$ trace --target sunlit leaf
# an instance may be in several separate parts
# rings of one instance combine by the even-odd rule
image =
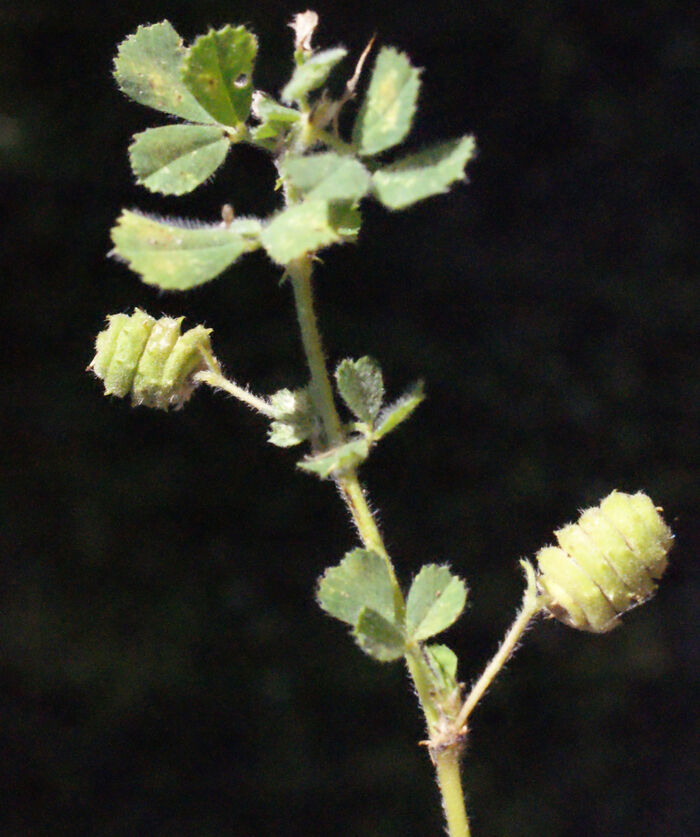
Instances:
[[[296,67],[292,77],[282,91],[281,97],[286,103],[302,102],[310,92],[317,89],[324,84],[334,66],[348,53],[343,47],[337,47],[316,53],[302,64]]]
[[[342,239],[342,233],[337,229],[334,208],[325,200],[311,199],[284,209],[277,213],[265,227],[261,236],[261,242],[272,259],[280,265],[285,265],[309,252],[313,252]]]
[[[425,397],[422,382],[417,382],[407,393],[385,408],[380,414],[377,420],[377,426],[373,434],[373,438],[377,440],[393,430],[402,422],[408,418]]]
[[[392,47],[384,47],[378,54],[368,90],[355,122],[353,133],[353,141],[357,146],[361,155],[374,155],[401,142],[410,130],[420,85],[419,76],[420,70],[412,66],[407,56]]]
[[[181,79],[181,67],[187,52],[180,37],[168,21],[148,26],[141,26],[120,45],[114,64],[114,75],[122,91],[136,102],[194,122],[211,123],[215,121],[200,105]]]
[[[185,290],[214,278],[246,252],[257,248],[261,224],[257,219],[238,219],[228,225],[186,226],[181,222],[163,221],[125,209],[112,230],[112,239],[115,246],[112,254],[128,263],[133,270],[141,274],[144,281],[166,290]]]
[[[281,175],[288,183],[299,191],[303,196],[331,201],[357,201],[368,191],[370,183],[370,174],[359,161],[351,157],[340,155],[334,152],[322,152],[303,156],[287,155],[283,160],[281,166]]]
[[[391,165],[376,171],[372,176],[373,192],[385,206],[394,209],[399,209],[431,196],[446,192],[452,183],[464,179],[464,170],[467,163],[474,156],[476,149],[474,137],[466,136],[461,139],[447,142],[405,158]]]
[[[271,405],[275,412],[275,420],[272,421],[268,438],[269,442],[280,447],[290,447],[298,444],[311,437],[314,432],[317,420],[311,397],[307,389],[296,390],[282,389],[273,394],[270,399]]]

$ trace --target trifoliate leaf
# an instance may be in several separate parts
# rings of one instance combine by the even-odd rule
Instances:
[[[448,693],[455,689],[457,685],[456,681],[458,660],[456,654],[448,647],[442,644],[433,644],[424,646],[424,651],[429,658],[431,671],[436,674],[441,688]]]
[[[318,455],[308,457],[298,463],[298,467],[304,470],[318,474],[322,478],[326,478],[335,472],[357,467],[360,463],[366,459],[369,453],[369,442],[366,438],[361,437],[334,448]]]
[[[326,201],[315,199],[311,199],[282,210],[273,216],[272,220],[266,225],[261,235],[261,242],[272,259],[280,265],[285,265],[309,252],[313,252],[342,239],[342,234],[336,226],[339,217],[337,209]]]
[[[307,389],[297,390],[282,389],[272,395],[270,401],[276,416],[271,425],[268,441],[273,444],[280,447],[290,447],[300,443],[311,437],[315,430],[316,418],[312,400]]]
[[[474,155],[476,148],[473,136],[466,136],[461,139],[447,142],[405,158],[387,167],[377,170],[372,176],[373,192],[383,204],[392,209],[400,209],[430,196],[446,192],[452,183],[463,178],[465,165]]]
[[[220,128],[213,126],[189,125],[171,125],[146,130],[135,135],[129,150],[131,165],[138,182],[154,192],[165,194],[180,195],[191,191],[211,176],[224,160],[231,143]]]
[[[403,421],[408,418],[425,397],[422,382],[418,382],[409,391],[383,410],[380,414],[377,421],[377,426],[373,434],[373,439],[378,440],[394,429]]]
[[[363,651],[377,660],[383,662],[390,662],[400,658],[405,654],[406,640],[403,631],[397,626],[372,609],[366,608],[361,611],[355,630],[355,639]]]
[[[447,566],[424,565],[413,582],[407,598],[406,623],[408,636],[415,641],[424,640],[446,629],[458,618],[464,608],[467,592],[464,582],[451,574]]]
[[[384,387],[382,374],[379,365],[372,359],[365,356],[358,360],[346,359],[341,362],[336,369],[335,375],[339,392],[348,407],[359,420],[371,425],[380,411],[384,396]]]
[[[200,105],[181,79],[181,67],[187,52],[180,37],[168,21],[148,26],[141,26],[120,45],[114,64],[114,75],[122,91],[136,102],[194,122],[212,123],[216,120]]]
[[[245,253],[257,248],[261,225],[257,219],[237,219],[227,225],[188,227],[179,222],[164,221],[125,209],[111,232],[115,247],[111,254],[129,263],[131,269],[141,274],[144,281],[166,290],[186,290],[214,278]]]
[[[302,64],[296,67],[292,77],[282,91],[281,97],[286,103],[302,102],[310,92],[317,89],[324,84],[334,66],[348,53],[343,47],[337,47],[319,52],[309,58]]]
[[[280,172],[285,181],[300,192],[303,197],[334,201],[357,201],[368,191],[370,183],[370,174],[359,161],[351,157],[340,155],[334,152],[324,152],[305,156],[287,155],[282,161]]]
[[[242,26],[236,27],[228,26],[199,37],[190,48],[182,66],[182,80],[197,101],[221,125],[236,126],[246,121],[250,110],[253,90],[252,81],[252,72],[257,50],[257,38]]]
[[[394,146],[402,141],[410,129],[416,106],[420,83],[419,78],[420,70],[412,66],[407,56],[391,47],[384,47],[378,54],[368,90],[355,122],[353,133],[353,142],[357,145],[360,155],[373,155]]]
[[[319,604],[328,614],[355,627],[362,610],[367,607],[382,615],[388,621],[393,622],[395,618],[392,580],[385,560],[375,552],[357,548],[347,553],[339,565],[327,569],[319,581],[316,598]]]

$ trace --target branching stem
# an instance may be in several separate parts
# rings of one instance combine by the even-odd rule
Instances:
[[[537,593],[534,570],[528,562],[522,562],[527,576],[528,585],[524,594],[522,606],[498,650],[487,666],[467,697],[455,721],[455,726],[459,729],[465,726],[471,713],[499,672],[515,650],[520,639],[531,620],[542,607],[542,602]]]
[[[330,447],[344,442],[344,434],[336,408],[313,304],[312,278],[312,257],[306,256],[287,265],[287,273],[293,287],[296,311],[301,333],[302,342],[311,376],[311,391],[324,428],[327,443]],[[391,577],[397,618],[404,619],[405,601],[391,560],[371,511],[366,495],[359,482],[355,468],[348,468],[334,476],[365,548],[375,551],[384,558]],[[459,741],[453,746],[447,746],[433,756],[450,837],[470,837],[459,768]],[[440,719],[440,712],[434,702],[418,646],[407,649],[406,662],[427,722],[429,734],[433,734]]]

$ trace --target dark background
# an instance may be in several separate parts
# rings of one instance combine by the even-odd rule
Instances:
[[[239,213],[267,214],[275,206],[273,170],[265,156],[238,148],[214,181],[182,199],[157,197],[134,185],[125,153],[132,133],[168,120],[123,98],[109,74],[116,44],[140,24],[169,18],[188,42],[211,25],[248,22],[262,39],[256,85],[277,92],[289,75],[291,2],[4,2],[0,5],[0,124],[3,372],[1,522],[0,832],[4,835],[382,835],[439,835],[442,825],[420,717],[401,667],[374,664],[313,603],[314,579],[356,542],[333,487],[294,470],[297,453],[266,446],[264,422],[236,403],[201,391],[181,413],[161,415],[104,398],[85,368],[105,314],[140,306],[213,326],[215,347],[233,377],[264,392],[305,382],[289,289],[261,253],[187,296],[161,295],[106,255],[110,227],[122,206],[209,219],[230,199]],[[538,625],[474,717],[464,774],[476,837],[690,835],[700,830],[697,800],[697,638],[698,294],[692,199],[697,197],[699,35],[688,2],[365,2],[318,2],[321,46],[343,42],[356,56],[372,34],[407,51],[424,70],[420,115],[407,148],[474,131],[481,149],[468,185],[398,215],[368,205],[359,245],[328,250],[317,274],[318,305],[330,361],[370,353],[381,361],[392,396],[421,376],[430,396],[411,421],[382,444],[362,471],[404,581],[425,561],[447,561],[471,583],[471,609],[446,637],[461,657],[461,678],[472,681],[496,646],[521,598],[519,560],[552,539],[552,530],[610,491],[645,489],[665,510],[679,541],[657,599],[627,616],[621,629],[598,638],[549,622]]]

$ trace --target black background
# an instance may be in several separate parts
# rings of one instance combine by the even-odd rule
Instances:
[[[233,377],[264,392],[305,382],[289,289],[260,253],[188,296],[162,295],[106,256],[110,228],[122,206],[212,220],[226,200],[240,213],[267,214],[276,206],[273,169],[264,155],[240,147],[214,181],[185,198],[159,198],[134,185],[125,153],[132,133],[168,120],[123,98],[109,74],[116,44],[140,24],[168,18],[188,42],[211,25],[248,22],[262,40],[255,83],[276,92],[289,75],[293,4],[269,2],[28,2],[0,4],[0,163],[2,170],[3,369],[1,527],[0,831],[6,835],[439,835],[442,825],[420,717],[401,667],[375,665],[313,602],[314,579],[356,542],[334,488],[295,471],[296,454],[266,446],[264,422],[235,403],[203,391],[180,413],[165,415],[106,399],[85,369],[105,314],[138,306],[213,326],[216,351]],[[552,530],[613,489],[645,490],[664,507],[679,541],[657,599],[627,616],[623,628],[603,637],[580,634],[553,622],[538,624],[474,717],[464,775],[476,837],[682,835],[697,834],[697,642],[698,288],[692,205],[698,186],[698,33],[689,2],[372,3],[319,1],[319,45],[344,43],[356,56],[374,31],[425,68],[419,116],[406,148],[474,131],[481,149],[467,186],[398,214],[368,204],[359,245],[328,250],[317,272],[318,305],[329,361],[369,353],[381,361],[392,396],[421,376],[430,397],[406,426],[383,443],[363,470],[391,551],[406,582],[425,561],[447,561],[471,583],[470,610],[445,638],[461,657],[461,678],[472,681],[496,646],[518,603],[522,583],[517,561],[552,539]]]

